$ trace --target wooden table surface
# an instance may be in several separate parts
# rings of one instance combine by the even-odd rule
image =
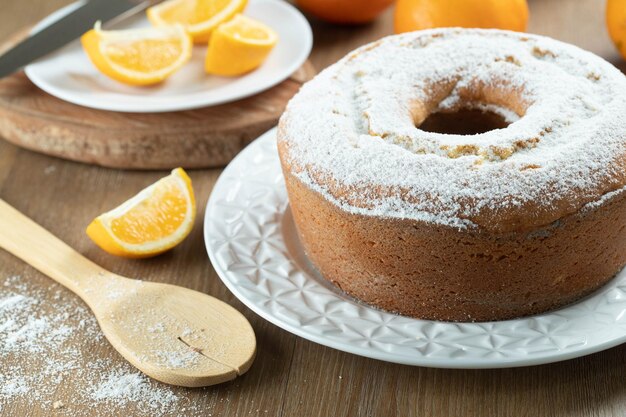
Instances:
[[[102,252],[85,235],[84,228],[94,216],[111,208],[162,176],[165,172],[137,172],[106,169],[61,160],[22,150],[0,140],[0,197],[38,222],[95,262],[122,275],[177,284],[205,292],[230,303],[246,315],[258,336],[258,356],[249,373],[233,382],[199,390],[175,389],[176,394],[188,399],[202,415],[225,416],[263,415],[268,416],[604,416],[626,416],[626,344],[585,357],[549,365],[503,370],[447,370],[402,366],[364,358],[324,347],[287,333],[257,316],[241,304],[223,285],[212,268],[205,251],[201,226],[205,203],[221,170],[199,170],[191,172],[198,201],[198,216],[194,230],[186,241],[170,253],[154,259],[137,261],[119,259]],[[626,66],[614,50],[604,27],[604,0],[531,0],[530,32],[548,35],[586,48],[604,57],[624,70]],[[391,33],[391,14],[389,10],[375,24],[359,27],[337,27],[313,21],[315,44],[311,59],[318,70],[324,68],[357,46]],[[0,41],[26,24],[33,23],[69,0],[2,0],[0,8]],[[44,289],[50,284],[48,279],[5,252],[0,251],[0,278],[18,274]],[[51,408],[16,400],[3,409],[5,415],[51,415]],[[94,355],[111,356],[122,362],[106,343],[100,345]],[[104,410],[95,405],[88,411],[94,415],[106,415]],[[53,309],[55,300],[43,299],[41,303]],[[177,415],[190,415],[190,410],[173,413]]]

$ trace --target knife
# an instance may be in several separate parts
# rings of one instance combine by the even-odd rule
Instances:
[[[72,11],[32,35],[5,53],[0,56],[0,79],[9,75],[35,60],[56,50],[77,38],[93,27],[95,22],[99,20],[104,23],[113,19],[120,20],[143,10],[155,2],[148,0],[88,0]]]

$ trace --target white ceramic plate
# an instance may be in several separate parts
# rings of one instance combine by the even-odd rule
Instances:
[[[507,321],[478,323],[449,323],[421,320],[390,314],[355,301],[322,278],[309,263],[300,246],[293,224],[275,143],[275,128],[252,143],[233,160],[220,177],[210,197],[205,216],[204,231],[208,254],[218,274],[229,289],[247,306],[265,319],[290,332],[315,342],[354,354],[402,364],[449,368],[492,368],[534,365],[573,358],[599,351],[626,342],[626,271],[622,272],[602,289],[578,303],[557,311],[531,317]]]
[[[190,109],[220,104],[247,97],[272,87],[288,77],[303,64],[310,52],[312,44],[312,33],[309,24],[299,11],[286,2],[279,0],[250,0],[244,14],[261,21],[273,28],[279,34],[279,42],[261,67],[243,76],[233,78],[210,76],[204,73],[205,46],[195,46],[191,61],[162,84],[150,87],[137,87],[127,86],[110,79],[97,71],[86,56],[78,40],[26,67],[25,73],[33,83],[46,92],[63,100],[87,107],[122,112],[160,112]],[[149,26],[145,13],[140,13],[108,29],[121,29]],[[77,7],[76,2],[46,18],[35,27],[34,32]]]

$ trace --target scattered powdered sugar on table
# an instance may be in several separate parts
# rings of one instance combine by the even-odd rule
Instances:
[[[53,410],[55,415],[92,415],[94,406],[110,415],[201,415],[205,412],[192,405],[187,398],[176,393],[172,387],[152,380],[124,361],[108,344],[91,312],[74,297],[54,283],[47,288],[34,285],[17,275],[0,281],[0,415],[11,415],[12,405],[34,409],[41,408],[46,414]],[[193,359],[194,352],[189,352],[189,358],[162,351],[163,361],[174,366],[184,366],[184,361]],[[158,325],[151,331],[164,331]],[[53,300],[52,304],[41,300]]]
[[[131,401],[139,404],[141,410],[145,411],[149,409],[158,410],[162,410],[166,409],[178,401],[178,397],[167,387],[153,387],[147,377],[139,372],[129,373],[118,370],[113,370],[103,375],[101,379],[94,387],[90,388],[88,394],[91,399],[95,401],[102,401],[112,403],[117,403],[127,401]]]
[[[29,388],[24,377],[15,377],[10,379],[0,374],[0,395],[9,399],[14,396],[27,393],[29,390]]]
[[[44,169],[44,173],[45,175],[49,175],[55,172],[57,168],[53,165],[49,165]]]

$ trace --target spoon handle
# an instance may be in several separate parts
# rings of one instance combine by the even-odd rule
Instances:
[[[6,250],[69,289],[87,301],[84,296],[87,289],[93,287],[102,275],[109,273],[99,266],[87,259],[39,225],[8,204],[0,198],[0,247]]]

